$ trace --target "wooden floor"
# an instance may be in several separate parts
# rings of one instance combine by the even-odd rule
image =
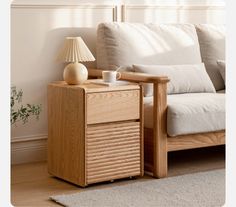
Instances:
[[[12,205],[17,206],[61,206],[49,200],[49,196],[54,195],[65,194],[69,194],[79,192],[85,190],[85,189],[66,182],[51,176],[47,173],[47,166],[46,162],[39,162],[41,163],[36,163],[16,165],[12,166],[12,184],[11,189]],[[224,168],[225,166],[225,156],[224,145],[219,147],[214,147],[202,149],[189,150],[169,153],[169,169],[168,176],[174,176],[192,173],[217,169]],[[115,185],[121,185],[125,184],[129,182],[134,182],[137,180],[124,179],[113,182],[115,183],[106,182],[106,183],[97,184],[87,187],[86,189],[93,189],[104,188],[109,187]],[[139,179],[154,179],[146,175],[142,178],[136,178]]]

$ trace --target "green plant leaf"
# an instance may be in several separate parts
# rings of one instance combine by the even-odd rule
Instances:
[[[11,116],[10,120],[12,125],[16,123],[17,122],[21,122],[24,124],[29,121],[29,117],[33,117],[38,120],[39,118],[39,114],[40,114],[42,109],[41,106],[41,105],[30,104],[26,104],[26,106],[22,105],[21,105],[17,107],[17,103],[21,103],[22,101],[23,93],[23,89],[17,90],[16,86],[12,86],[11,89],[11,104],[10,102],[11,108]]]

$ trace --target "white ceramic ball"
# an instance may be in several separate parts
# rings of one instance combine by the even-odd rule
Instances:
[[[88,73],[87,69],[83,64],[79,63],[71,63],[67,65],[64,70],[63,77],[64,79],[68,84],[75,85],[81,84],[88,79]]]

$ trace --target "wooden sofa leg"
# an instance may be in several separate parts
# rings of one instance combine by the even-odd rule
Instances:
[[[161,139],[159,135],[157,139],[155,139],[155,135],[154,135],[153,139],[157,140],[155,145],[155,141],[154,143],[154,149],[153,166],[153,176],[157,178],[162,178],[167,176],[168,166],[168,160],[167,158],[168,154],[165,140],[168,138],[164,136]],[[161,141],[159,140],[162,139]]]
[[[153,104],[153,176],[157,178],[162,178],[167,176],[168,161],[167,158],[168,153],[167,148],[167,130],[166,126],[167,108],[167,94],[166,96],[167,84],[165,83],[157,83],[159,84],[154,84],[153,89],[154,89]]]

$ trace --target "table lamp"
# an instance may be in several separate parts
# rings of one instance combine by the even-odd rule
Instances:
[[[95,59],[94,57],[84,42],[81,37],[66,37],[64,44],[64,46],[59,54],[57,59],[67,63],[71,63],[64,68],[63,77],[65,81],[69,84],[81,84],[88,79],[88,72],[86,67],[82,64],[80,62],[94,61]]]

